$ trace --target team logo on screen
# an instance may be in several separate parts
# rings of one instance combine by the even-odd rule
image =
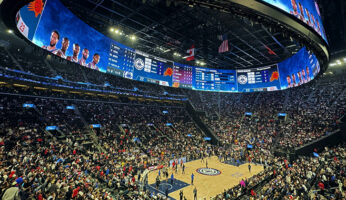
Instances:
[[[131,72],[124,72],[124,77],[128,79],[133,79],[133,73]]]
[[[42,14],[43,9],[44,5],[44,4],[42,0],[35,0],[31,2],[30,2],[28,6],[29,11],[33,11],[35,14],[36,19],[39,14]]]
[[[243,75],[240,75],[238,78],[238,82],[241,84],[246,84],[247,82],[247,76]]]
[[[134,63],[135,64],[135,68],[138,70],[142,70],[144,67],[144,63],[142,59],[141,58],[137,58]]]
[[[221,171],[217,170],[218,169],[208,168],[199,168],[195,171],[197,172],[204,175],[212,176],[216,176],[221,174]]]

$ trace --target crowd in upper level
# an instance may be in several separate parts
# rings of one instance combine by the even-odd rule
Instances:
[[[344,116],[346,91],[344,76],[336,76],[332,85],[327,77],[323,77],[318,80],[300,87],[282,91],[263,93],[247,93],[235,94],[200,92],[166,87],[133,81],[91,70],[56,58],[42,59],[45,54],[39,49],[32,59],[20,53],[12,54],[0,47],[0,73],[27,78],[34,76],[8,70],[15,69],[36,75],[37,80],[43,78],[37,76],[62,77],[61,81],[68,85],[74,82],[87,82],[97,85],[102,85],[107,82],[114,87],[140,93],[161,94],[167,93],[187,96],[197,110],[203,112],[201,119],[216,137],[218,143],[213,145],[204,140],[205,136],[188,112],[183,103],[131,100],[125,97],[112,99],[95,96],[90,96],[53,92],[49,90],[19,89],[6,85],[0,85],[0,157],[0,183],[2,195],[24,199],[162,199],[166,197],[149,193],[145,185],[146,179],[141,175],[150,167],[169,167],[172,159],[186,157],[188,161],[200,158],[205,154],[218,156],[222,162],[240,163],[253,162],[266,166],[265,171],[245,181],[246,187],[239,185],[217,196],[216,199],[231,199],[242,197],[250,199],[320,199],[319,194],[331,200],[343,196],[345,145],[325,150],[318,158],[302,157],[294,161],[273,155],[273,150],[278,149],[288,152],[328,135],[340,128],[340,118]],[[45,131],[46,126],[57,126],[59,130]],[[24,103],[34,104],[34,108],[23,108]],[[100,124],[102,128],[91,128],[91,124]],[[278,113],[285,113],[287,117],[278,117]],[[66,108],[73,105],[73,110]],[[59,79],[51,81],[59,83]]]

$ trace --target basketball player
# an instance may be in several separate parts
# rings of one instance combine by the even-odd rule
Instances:
[[[62,45],[61,49],[59,49],[56,53],[56,55],[61,57],[62,58],[66,59],[66,52],[69,46],[69,39],[66,37],[64,37],[62,41]]]
[[[312,27],[316,30],[316,22],[315,18],[313,14],[311,14],[312,23]]]
[[[71,61],[72,62],[78,63],[78,57],[80,52],[80,48],[79,44],[75,43],[74,45],[73,43],[73,53],[72,57],[70,56],[68,56],[67,60]]]
[[[307,83],[306,74],[304,68],[301,72],[302,79],[303,83]]]
[[[306,9],[308,8],[305,8],[305,12],[307,16],[307,24],[310,26],[312,26],[310,14],[308,10]]]
[[[299,19],[303,21],[304,22],[305,22],[304,9],[300,2],[297,4],[299,4],[299,8],[300,12]]]
[[[194,195],[194,200],[197,200],[197,191],[196,186],[193,191]]]
[[[168,187],[166,187],[165,194],[165,195],[168,200],[168,196],[169,190],[168,192]]]
[[[49,46],[42,46],[42,48],[52,53],[56,54],[57,51],[56,46],[60,38],[60,35],[58,31],[57,30],[53,30],[51,34],[50,41],[50,42]]]
[[[174,183],[174,176],[172,172],[171,177],[171,185],[175,184]]]
[[[95,70],[99,70],[98,66],[97,68],[97,64],[98,64],[100,59],[100,55],[97,53],[96,52],[93,56],[93,58],[92,62],[88,63],[87,67]]]
[[[298,72],[298,77],[299,81],[298,85],[302,85],[303,83],[301,72]]]
[[[319,21],[316,19],[317,29],[317,31],[320,35],[321,33],[321,29]]]
[[[291,88],[293,86],[291,81],[291,77],[289,75],[285,78],[287,79],[288,87],[289,88]]]
[[[158,189],[160,184],[160,180],[158,175],[156,178],[156,189]]]
[[[306,68],[306,70],[305,68],[307,82],[311,81],[310,74],[310,69],[307,65]]]
[[[290,14],[292,14],[297,17],[300,15],[298,13],[298,9],[297,5],[296,0],[291,0],[292,8],[293,6],[293,11],[290,11]]]
[[[206,159],[206,168],[208,168],[208,161]]]
[[[292,75],[292,81],[293,85],[292,83],[293,87],[297,86],[296,82],[296,78],[294,72]]]
[[[86,63],[87,58],[88,60],[89,54],[89,50],[86,48],[84,48],[82,52],[82,58],[77,62],[81,65],[84,66],[88,65]]]

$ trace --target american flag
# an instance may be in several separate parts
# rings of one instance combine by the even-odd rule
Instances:
[[[219,47],[218,51],[219,53],[223,53],[229,51],[229,49],[227,35],[223,35],[221,36],[222,35],[218,36],[219,39],[223,41]]]

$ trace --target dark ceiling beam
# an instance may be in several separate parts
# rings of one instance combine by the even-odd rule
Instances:
[[[142,24],[142,23],[130,18],[127,19],[129,20],[140,25],[144,27],[148,27],[151,31],[152,30],[162,36],[165,36],[165,34],[158,31],[152,28],[147,26],[148,25]],[[113,10],[102,5],[100,5],[98,6],[104,9],[121,17],[126,18],[126,16],[120,13]],[[132,32],[136,32],[137,31],[144,35],[150,38],[153,38],[153,36],[146,33],[142,31],[138,31],[139,30],[132,27],[130,27],[123,23],[118,23],[126,27],[128,27],[134,31]],[[181,46],[177,46],[173,44],[170,44],[176,49],[182,49]],[[155,37],[158,41],[158,43],[164,41],[162,38],[159,38]],[[107,18],[110,19],[108,16],[103,15],[99,13],[97,13],[97,14]],[[130,10],[134,10],[125,6],[122,6],[125,8]],[[111,1],[117,4],[123,5],[118,2],[114,1]],[[91,3],[95,3],[91,0],[87,0]],[[143,37],[139,37],[140,41]],[[150,41],[150,44],[151,43],[155,44],[155,43],[154,43]],[[141,16],[145,16],[143,15],[139,13]],[[144,40],[147,42],[149,42],[148,40]],[[149,18],[147,17],[146,17],[147,19]],[[157,44],[155,46],[156,48]]]
[[[104,1],[105,0],[98,0],[100,1],[96,3],[96,5],[92,10],[93,13]]]
[[[255,58],[245,51],[235,45],[232,45],[233,47],[242,53],[253,59],[253,60],[258,62],[260,64],[264,64],[262,62]]]
[[[263,57],[266,58],[267,61],[270,61],[270,59],[258,50],[256,49],[258,48],[256,48],[251,45],[246,41],[242,39],[242,38],[235,34],[231,31],[228,32],[230,33],[235,37],[246,45],[259,54]],[[253,35],[251,32],[249,35],[253,36]],[[263,64],[261,61],[260,64]],[[252,55],[251,57],[253,58]],[[258,61],[257,58],[256,60]]]
[[[233,55],[239,59],[242,60],[247,63],[251,65],[254,65],[249,61],[236,54],[231,51],[228,52]]]
[[[279,42],[273,34],[271,34],[262,24],[262,28],[268,35],[272,36],[271,37],[275,42],[277,44],[283,49],[285,53],[289,54],[289,52],[286,47]]]
[[[123,22],[131,17],[135,16],[134,15],[139,13],[139,11],[144,7],[142,6],[141,6],[135,10],[131,10],[131,13],[119,21],[120,23],[124,23]]]
[[[239,65],[240,65],[245,68],[247,66],[243,64],[237,61],[236,61],[229,57],[225,56],[224,57],[224,58],[229,60]]]
[[[151,40],[147,40],[143,38],[145,37],[138,37],[138,39],[146,42],[152,44],[151,48],[153,48],[153,46],[157,47],[157,43],[153,42],[152,39],[155,38],[151,35],[148,35],[148,34],[144,32],[139,32],[142,34],[150,38],[151,38]],[[123,15],[122,14],[105,7],[102,5],[100,5],[98,6],[109,11],[117,15],[119,15],[123,17],[127,17]],[[98,15],[104,18],[111,20],[112,19],[107,16],[103,15],[97,12],[94,12],[95,15]],[[123,23],[118,23],[128,28],[135,32],[137,30],[132,27],[128,26],[127,25]],[[94,20],[92,21],[99,24],[104,24],[98,20]],[[155,39],[159,42],[163,40],[161,38],[157,38]],[[81,4],[76,4],[76,5],[85,10],[85,8],[81,6],[79,5]],[[94,3],[90,0],[87,0],[92,3]],[[132,21],[134,20],[129,19]],[[90,18],[89,20],[91,20]]]
[[[247,28],[243,27],[243,29],[251,35],[252,35],[254,39],[260,43],[262,43],[260,44],[264,46],[263,47],[270,45],[268,43],[267,45],[265,44],[260,40],[259,40],[257,36],[252,34],[251,31],[250,32]],[[279,59],[281,59],[279,55],[278,57],[277,53],[275,56]]]
[[[135,9],[130,8],[127,6],[126,6],[119,2],[115,0],[110,0],[114,3],[116,3],[116,4],[129,10],[131,10],[132,13],[134,10]],[[144,15],[140,13],[137,13],[138,15],[143,17],[144,18],[153,22],[156,23],[154,20],[149,17]],[[168,27],[165,28],[167,28],[171,31],[177,34],[178,34],[180,33],[176,32]],[[154,9],[153,9],[154,11],[156,10]],[[164,26],[161,24],[160,24],[160,25]]]

